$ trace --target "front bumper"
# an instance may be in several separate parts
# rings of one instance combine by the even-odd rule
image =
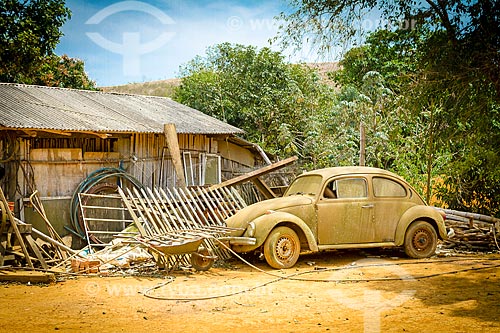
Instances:
[[[218,240],[229,243],[230,245],[243,246],[248,246],[255,245],[256,243],[256,238],[252,237],[219,237]]]

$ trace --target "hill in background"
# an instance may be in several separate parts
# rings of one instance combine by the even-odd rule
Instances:
[[[167,97],[171,98],[174,94],[175,88],[179,86],[181,82],[181,79],[171,79],[154,81],[138,83],[132,83],[118,86],[100,87],[101,90],[105,92],[110,92],[141,95],[154,96]]]
[[[181,83],[181,79],[175,78],[176,79],[171,79],[137,83],[132,83],[118,86],[100,87],[101,90],[105,92],[110,92],[141,95],[167,97],[172,98],[176,87],[178,87]],[[324,81],[325,83],[333,85],[333,83],[328,77],[328,73],[339,69],[339,65],[338,62],[325,62],[321,63],[308,63],[306,65],[317,70],[320,76]]]

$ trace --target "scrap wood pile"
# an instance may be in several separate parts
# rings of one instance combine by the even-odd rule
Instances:
[[[46,215],[40,200],[36,192],[30,196],[30,201],[33,207],[41,216],[47,228],[49,235],[46,234],[34,228],[30,225],[16,218],[11,209],[9,209],[7,200],[2,189],[0,189],[0,280],[11,280],[14,278],[8,274],[8,270],[15,267],[26,267],[33,270],[38,268],[44,270],[57,268],[67,262],[73,256],[77,256],[78,252],[65,245],[63,241],[51,224]],[[16,280],[22,282],[49,282],[55,279],[52,275],[27,275],[18,276]],[[38,238],[35,242],[34,237]]]
[[[500,244],[500,219],[485,215],[446,209],[438,209],[446,213],[446,226],[449,231],[449,236],[442,246],[445,249],[453,249],[463,251],[485,252],[494,251],[500,251],[499,242]]]
[[[227,187],[208,189],[200,187],[185,189],[157,189],[152,190],[148,188],[137,190],[136,188],[123,190],[119,187],[118,192],[140,234],[140,238],[134,237],[135,241],[146,246],[151,249],[159,266],[167,268],[180,264],[191,265],[198,270],[204,270],[209,269],[215,258],[228,259],[230,255],[228,251],[218,245],[214,238],[225,236],[234,230],[225,226],[225,220],[247,205],[236,190]]]
[[[230,233],[233,229],[226,227],[225,220],[247,205],[234,186],[251,181],[266,198],[272,198],[276,196],[266,183],[259,178],[264,175],[286,166],[296,161],[298,157],[291,157],[207,188],[201,187],[179,188],[173,190],[158,188],[135,187],[131,189],[117,188],[122,206],[111,205],[97,206],[83,196],[99,197],[94,194],[80,194],[81,212],[87,240],[90,247],[106,245],[116,247],[117,243],[137,246],[141,245],[146,247],[153,253],[158,266],[171,269],[180,265],[189,266],[202,270],[209,268],[215,258],[226,259],[230,256],[227,250],[218,246],[216,239]],[[108,215],[110,210],[126,210],[128,216],[115,218],[92,216],[98,210],[104,210]],[[107,222],[122,225],[120,230],[109,231],[109,227],[102,230],[95,227]],[[114,239],[111,243],[101,242],[99,238],[107,234],[113,234]],[[129,230],[125,225],[134,225],[137,230]],[[102,196],[112,200],[118,196]],[[98,258],[103,253],[99,252],[93,256]],[[103,252],[110,250],[106,247]]]

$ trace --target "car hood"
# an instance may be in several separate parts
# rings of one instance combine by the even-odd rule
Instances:
[[[304,195],[294,195],[292,196],[282,197],[263,201],[253,204],[242,209],[234,215],[226,220],[227,226],[233,228],[246,228],[248,223],[260,216],[264,215],[267,211],[272,210],[277,211],[291,207],[307,205],[311,205],[313,201],[312,197]],[[233,236],[239,236],[236,234],[243,234],[243,231],[239,232],[232,233]]]

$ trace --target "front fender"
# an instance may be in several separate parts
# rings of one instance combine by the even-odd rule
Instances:
[[[285,212],[272,212],[272,213],[260,216],[252,221],[255,225],[255,235],[256,243],[253,245],[248,245],[234,246],[233,249],[237,252],[248,252],[256,249],[263,245],[272,229],[279,225],[286,225],[295,231],[301,240],[301,243],[305,239],[308,245],[308,250],[315,252],[319,251],[318,248],[315,236],[306,223],[295,215]]]
[[[444,220],[441,214],[435,209],[430,206],[418,205],[412,207],[405,212],[400,219],[397,228],[396,227],[395,242],[396,246],[400,246],[404,244],[404,240],[407,229],[411,223],[417,220],[432,221],[435,227],[437,227],[438,238],[446,239],[447,235]]]

